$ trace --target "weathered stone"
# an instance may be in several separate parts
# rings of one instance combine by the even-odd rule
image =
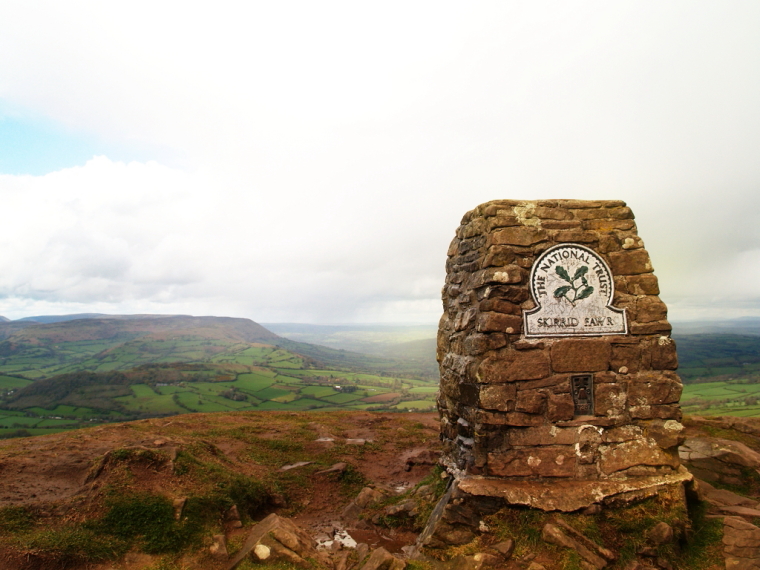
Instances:
[[[647,426],[646,435],[654,439],[661,448],[668,449],[682,445],[684,442],[685,438],[683,425],[676,421],[672,420],[653,420]]]
[[[489,245],[507,245],[528,246],[547,240],[547,235],[546,231],[539,228],[522,226],[520,227],[511,227],[494,231],[489,236]]]
[[[595,411],[596,415],[600,415],[610,417],[618,417],[624,414],[627,401],[626,384],[612,383],[606,383],[604,384],[598,384],[596,388]]]
[[[568,229],[580,229],[582,225],[581,221],[577,220],[542,220],[541,224],[543,228],[547,230]]]
[[[477,372],[477,380],[482,383],[498,383],[511,382],[517,380],[527,380],[544,378],[550,375],[549,361],[544,351],[531,350],[529,351],[510,351],[504,354],[484,360]]]
[[[620,372],[620,368],[626,368],[626,373],[634,373],[639,371],[641,363],[642,350],[640,345],[636,344],[616,344],[611,344],[611,353],[610,366],[613,371]]]
[[[491,410],[508,411],[513,411],[515,400],[517,396],[517,388],[515,384],[511,383],[509,384],[499,384],[483,385],[480,390],[480,406],[485,409]]]
[[[732,516],[724,517],[723,537],[725,564],[727,569],[747,570],[760,568],[760,528],[738,517]]]
[[[487,299],[480,302],[479,309],[481,313],[491,311],[513,315],[521,316],[521,308],[516,304],[510,301],[496,298],[491,299]]]
[[[489,470],[489,475],[500,477],[572,477],[575,473],[575,452],[571,446],[545,446],[544,447],[512,449],[504,452],[489,454],[488,460]]]
[[[251,553],[259,560],[269,559],[276,560],[283,560],[305,568],[312,567],[305,559],[309,558],[319,558],[315,543],[309,535],[290,521],[273,513],[252,528],[242,547],[228,565],[226,570],[233,570]],[[278,536],[291,546],[287,546],[277,538]]]
[[[546,394],[542,392],[534,390],[527,391],[519,391],[517,395],[515,406],[515,411],[533,414],[541,414],[544,408],[546,400]]]
[[[547,405],[547,417],[550,421],[555,422],[572,419],[574,416],[575,406],[571,393],[551,393],[548,398]]]
[[[209,551],[212,557],[223,560],[228,558],[228,553],[226,545],[226,539],[224,534],[219,534],[212,537],[213,542],[209,548]]]
[[[608,256],[613,273],[617,275],[637,275],[653,272],[651,261],[647,252],[643,250],[631,250],[633,251],[612,252]]]
[[[673,528],[665,522],[659,522],[651,529],[647,533],[646,541],[657,546],[669,543],[673,541],[674,535]]]
[[[510,558],[514,552],[515,544],[512,539],[507,539],[507,540],[493,545],[490,547],[494,550],[498,552],[506,559]]]
[[[638,335],[661,334],[668,333],[673,329],[668,321],[662,320],[664,321],[657,321],[645,323],[636,323],[638,322],[629,323],[629,331],[633,334]]]
[[[574,550],[580,557],[594,568],[599,570],[607,566],[607,561],[580,542],[570,537],[557,524],[547,523],[542,530],[542,539],[546,542]]]
[[[683,388],[682,384],[677,377],[669,377],[661,374],[651,373],[641,373],[632,377],[628,384],[628,397],[629,405],[634,406],[650,406],[675,403],[679,401]]]
[[[505,332],[509,334],[517,334],[521,332],[522,326],[522,318],[516,315],[493,312],[480,313],[478,317],[476,328],[479,332]]]
[[[502,284],[521,283],[525,274],[525,270],[515,265],[510,265],[503,267],[491,267],[472,274],[468,283],[471,288],[477,288],[482,287],[488,284]]]
[[[582,226],[584,229],[605,232],[609,232],[617,230],[621,230],[625,231],[634,229],[636,227],[634,221],[624,220],[613,220],[601,219],[599,220],[587,220],[583,221]]]
[[[660,293],[657,277],[653,274],[639,274],[626,277],[628,293],[635,295],[659,295]]]
[[[591,372],[608,370],[611,356],[611,348],[609,343],[603,340],[579,339],[563,339],[554,343],[551,348],[551,364],[553,372]]]
[[[517,427],[532,426],[544,425],[544,418],[541,416],[519,412],[490,412],[483,410],[478,410],[476,414],[476,420],[478,424],[505,425]]]
[[[507,345],[507,338],[502,334],[497,333],[487,334],[482,334],[476,333],[468,336],[464,342],[464,349],[467,354],[474,356],[479,355],[487,351],[500,349]]]
[[[558,230],[552,233],[553,240],[559,243],[567,243],[572,242],[576,243],[589,244],[598,241],[599,235],[595,232],[586,231],[579,229],[569,229],[565,230]]]
[[[706,501],[712,505],[721,507],[726,506],[740,506],[753,508],[759,508],[760,504],[757,500],[731,492],[725,489],[717,489],[710,484],[703,480],[697,480],[698,486],[698,490],[700,499]]]
[[[488,231],[492,231],[495,229],[505,227],[515,226],[519,225],[519,221],[517,217],[508,215],[497,215],[499,216],[494,216],[487,219],[486,224]]]
[[[534,446],[557,445],[574,445],[577,441],[577,429],[567,428],[558,428],[554,426],[545,425],[537,427],[530,427],[519,429],[514,429],[509,432],[508,442],[512,446]]]
[[[647,296],[639,299],[637,305],[635,320],[639,323],[646,323],[665,320],[667,316],[667,307],[658,297],[652,296]]]
[[[619,443],[636,439],[642,437],[643,433],[642,429],[638,426],[632,425],[624,425],[604,430],[602,434],[602,441],[605,443]]]
[[[678,366],[678,361],[675,343],[672,338],[665,336],[661,336],[656,340],[651,348],[651,356],[650,367],[656,370],[676,370]]]
[[[617,444],[605,444],[599,447],[600,457],[600,466],[603,472],[608,475],[632,467],[641,465],[658,466],[666,466],[676,469],[680,463],[678,456],[674,454],[668,454],[663,450],[652,440],[637,439]]]
[[[385,498],[385,494],[378,490],[368,487],[364,487],[353,501],[361,508],[364,508],[370,505],[376,504]]]
[[[675,472],[649,475],[626,480],[587,480],[556,478],[544,481],[534,480],[483,478],[468,477],[461,480],[458,485],[459,490],[475,496],[497,498],[513,505],[522,505],[547,511],[574,512],[598,503],[623,505],[656,495],[664,489],[681,490],[684,483],[692,480],[692,476],[686,469]]]
[[[457,529],[442,530],[435,535],[447,545],[458,545],[467,544],[475,538],[475,534],[469,530],[462,528]]]
[[[403,570],[406,566],[406,562],[400,559],[395,557],[383,547],[381,547],[373,551],[369,559],[361,566],[361,570]]]

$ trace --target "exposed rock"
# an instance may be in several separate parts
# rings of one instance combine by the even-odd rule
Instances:
[[[698,438],[687,438],[683,445],[678,449],[680,457],[694,474],[701,479],[710,482],[718,482],[738,485],[743,483],[741,469],[745,468],[760,469],[760,454],[739,442],[725,439],[708,437],[700,437]]]
[[[271,551],[269,547],[263,544],[257,544],[253,550],[253,552],[257,559],[262,561],[267,559],[271,556]]]
[[[278,471],[283,472],[302,467],[310,464],[314,462],[311,461],[302,461],[291,464],[290,464],[282,466]]]
[[[225,515],[225,521],[239,521],[240,517],[237,505],[232,505]]]
[[[301,529],[290,521],[275,514],[271,514],[252,528],[242,547],[227,567],[227,570],[234,570],[251,552],[257,560],[271,559],[276,560],[283,560],[304,568],[311,568],[307,558],[319,559],[321,557],[312,538]]]
[[[375,550],[367,561],[361,566],[360,570],[403,570],[407,565],[405,561],[395,557],[384,548],[381,547]]]
[[[717,489],[707,482],[702,480],[698,480],[698,488],[701,499],[706,501],[712,505],[721,507],[726,506],[740,506],[752,508],[758,508],[760,505],[756,500],[740,495],[724,489]]]
[[[620,504],[656,495],[663,488],[669,486],[678,486],[692,480],[692,475],[682,467],[679,473],[673,474],[644,476],[620,481],[606,480],[589,481],[577,480],[530,481],[508,480],[480,477],[468,477],[458,482],[458,488],[465,493],[481,497],[491,497],[503,499],[506,504],[523,505],[548,511],[573,512],[601,502],[606,504],[614,502]]]
[[[760,568],[760,528],[738,517],[726,516],[724,520],[724,533],[723,537],[725,564],[727,569],[735,570],[754,570]]]
[[[385,515],[391,516],[395,516],[401,514],[409,515],[413,513],[417,508],[417,503],[414,499],[409,499],[393,505],[387,506],[383,511]]]
[[[560,528],[557,524],[546,523],[541,531],[541,537],[546,542],[574,550],[584,560],[598,570],[600,570],[606,566],[608,561],[606,560],[582,541],[570,536],[566,528]]]
[[[370,505],[373,505],[385,498],[386,494],[379,490],[369,487],[364,487],[359,493],[356,498],[345,507],[341,514],[342,518],[347,521],[352,521],[357,519],[364,508]]]
[[[316,472],[315,475],[334,473],[341,473],[345,471],[347,467],[347,463],[343,462],[339,462],[332,465],[330,468]]]
[[[174,516],[175,520],[180,520],[182,516],[185,506],[187,502],[187,497],[178,498],[173,500],[173,506]]]
[[[228,553],[226,545],[226,539],[224,534],[213,535],[213,542],[209,549],[210,554],[215,558],[221,559],[225,559],[228,557]]]
[[[356,503],[359,507],[364,508],[369,505],[375,504],[381,501],[385,496],[385,494],[378,490],[369,487],[365,487],[360,491],[355,500]]]
[[[674,533],[671,526],[664,522],[658,522],[647,534],[647,540],[648,542],[657,546],[672,542],[674,537]]]
[[[477,570],[493,568],[497,566],[501,561],[499,557],[486,553],[475,553],[477,554],[467,556],[463,555],[456,556],[442,566],[444,570]]]
[[[760,510],[753,508],[744,507],[740,506],[724,506],[719,508],[719,510],[724,513],[734,515],[755,519],[754,518],[760,517]]]
[[[492,549],[496,551],[500,554],[506,559],[510,558],[514,550],[515,544],[512,539],[507,539],[507,540],[496,544],[491,546]]]
[[[403,453],[400,458],[406,471],[410,471],[414,465],[437,465],[440,456],[439,452],[426,448],[416,448]]]

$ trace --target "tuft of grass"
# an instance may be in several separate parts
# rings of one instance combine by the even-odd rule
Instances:
[[[354,495],[367,484],[367,480],[361,472],[356,469],[353,465],[348,464],[345,470],[340,475],[341,493],[345,495]]]
[[[696,500],[688,504],[689,514],[691,521],[692,531],[688,541],[684,545],[678,568],[699,570],[707,568],[721,566],[723,562],[723,527],[721,518],[707,518],[708,503]]]
[[[105,535],[81,526],[67,526],[53,529],[42,529],[20,537],[19,544],[23,549],[44,559],[54,559],[64,565],[85,562],[96,562],[116,559],[124,555],[128,549],[128,542],[113,536]]]
[[[237,505],[241,515],[254,518],[259,510],[266,505],[270,497],[270,493],[263,483],[245,475],[236,475],[221,482],[218,487],[218,493],[229,498],[230,502],[230,506],[233,504]]]
[[[197,519],[190,519],[179,522],[175,520],[173,505],[167,497],[142,493],[134,493],[111,498],[108,502],[108,511],[102,519],[93,524],[93,528],[128,542],[139,541],[144,552],[154,554],[178,552],[192,544],[197,543],[203,528]]]
[[[34,524],[36,517],[28,508],[21,506],[9,506],[0,508],[0,533],[7,533],[14,534],[23,532],[31,529]]]
[[[169,458],[164,454],[150,449],[130,448],[118,448],[110,451],[110,458],[116,461],[129,462],[163,463]]]

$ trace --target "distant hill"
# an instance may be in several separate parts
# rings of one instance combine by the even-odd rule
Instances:
[[[29,321],[39,323],[53,323],[74,320],[89,318],[107,317],[110,315],[97,313],[83,313],[81,314],[60,315],[42,316],[35,316],[18,319],[17,322],[25,322]]]
[[[425,339],[435,339],[437,334],[437,325],[386,325],[382,324],[320,325],[293,323],[264,323],[263,326],[283,337],[300,342],[312,343],[333,348],[369,354],[385,354],[390,347],[407,342]]]
[[[36,435],[92,422],[163,416],[189,412],[227,412],[247,410],[378,409],[397,411],[433,409],[437,390],[437,367],[424,365],[418,359],[365,354],[294,341],[279,336],[252,320],[236,318],[150,315],[112,316],[106,315],[43,323],[32,321],[0,322],[0,436],[23,428]]]
[[[673,327],[673,331],[675,335],[693,334],[713,334],[718,333],[739,334],[760,335],[760,317],[743,317],[734,319],[690,321],[676,321],[671,323]]]

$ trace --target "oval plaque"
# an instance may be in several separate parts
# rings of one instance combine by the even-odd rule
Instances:
[[[568,336],[589,336],[627,334],[627,321],[625,309],[618,309],[611,306],[614,292],[614,283],[611,272],[605,261],[595,252],[588,247],[577,244],[562,244],[550,248],[540,255],[533,265],[530,277],[530,289],[537,307],[523,312],[525,337]]]

